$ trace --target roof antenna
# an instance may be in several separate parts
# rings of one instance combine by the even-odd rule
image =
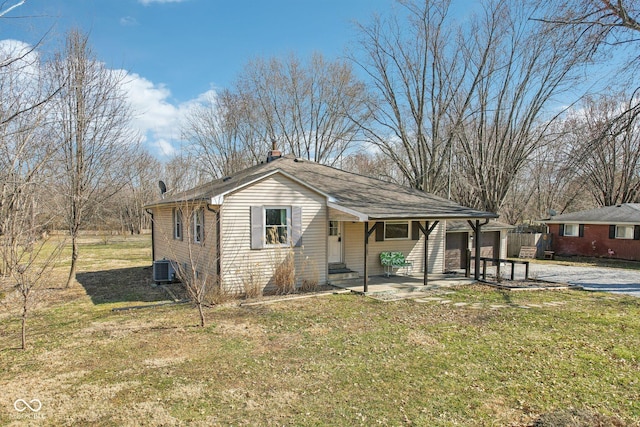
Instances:
[[[161,180],[158,183],[161,194],[162,199],[164,199],[164,196],[167,191],[167,188],[165,183]]]

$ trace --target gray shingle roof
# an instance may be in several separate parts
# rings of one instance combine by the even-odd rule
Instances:
[[[414,218],[435,219],[460,218],[496,218],[496,214],[464,207],[446,199],[414,189],[348,172],[328,166],[305,160],[296,159],[290,156],[285,156],[267,163],[263,163],[241,171],[229,177],[222,178],[184,192],[169,196],[148,206],[155,206],[191,200],[209,200],[218,196],[224,195],[278,171],[293,177],[310,187],[329,196],[335,205],[358,212],[370,219]]]
[[[554,216],[544,221],[547,223],[565,223],[569,222],[576,223],[595,223],[618,224],[640,224],[640,204],[636,203],[628,203],[620,205],[610,206],[570,213]]]

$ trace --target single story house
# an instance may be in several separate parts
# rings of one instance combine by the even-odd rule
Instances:
[[[447,220],[464,220],[475,234],[497,214],[472,209],[424,192],[290,156],[281,156],[279,151],[271,150],[265,162],[179,194],[165,194],[162,199],[146,206],[153,218],[153,261],[166,260],[182,264],[197,264],[196,270],[214,272],[221,285],[226,289],[242,292],[247,281],[259,279],[262,286],[274,285],[274,269],[282,260],[282,252],[293,251],[297,281],[311,280],[323,285],[330,282],[332,267],[351,270],[363,279],[366,291],[368,275],[380,275],[386,272],[380,260],[381,251],[401,252],[412,265],[412,273],[424,273],[425,283],[429,273],[445,272],[445,224]],[[479,277],[479,266],[474,275]]]
[[[634,203],[627,203],[554,216],[544,221],[547,225],[552,236],[552,247],[557,255],[566,256],[576,256],[605,257],[640,261],[640,204]]]

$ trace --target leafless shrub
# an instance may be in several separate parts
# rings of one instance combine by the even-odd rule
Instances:
[[[302,277],[301,282],[301,290],[304,292],[314,292],[318,290],[319,284],[319,273],[317,263],[313,260],[308,257],[306,257],[302,265],[300,277]]]
[[[296,276],[295,259],[295,254],[292,248],[288,247],[278,251],[281,255],[276,257],[275,269],[273,279],[276,289],[276,293],[281,295],[294,293],[295,291]]]
[[[263,290],[263,286],[261,282],[262,277],[261,266],[259,263],[252,263],[246,262],[247,267],[241,272],[244,294],[246,298],[257,298],[262,296]]]

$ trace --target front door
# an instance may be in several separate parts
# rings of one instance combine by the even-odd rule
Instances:
[[[342,262],[342,249],[341,226],[341,222],[337,221],[329,221],[328,234],[328,263],[338,263]]]

